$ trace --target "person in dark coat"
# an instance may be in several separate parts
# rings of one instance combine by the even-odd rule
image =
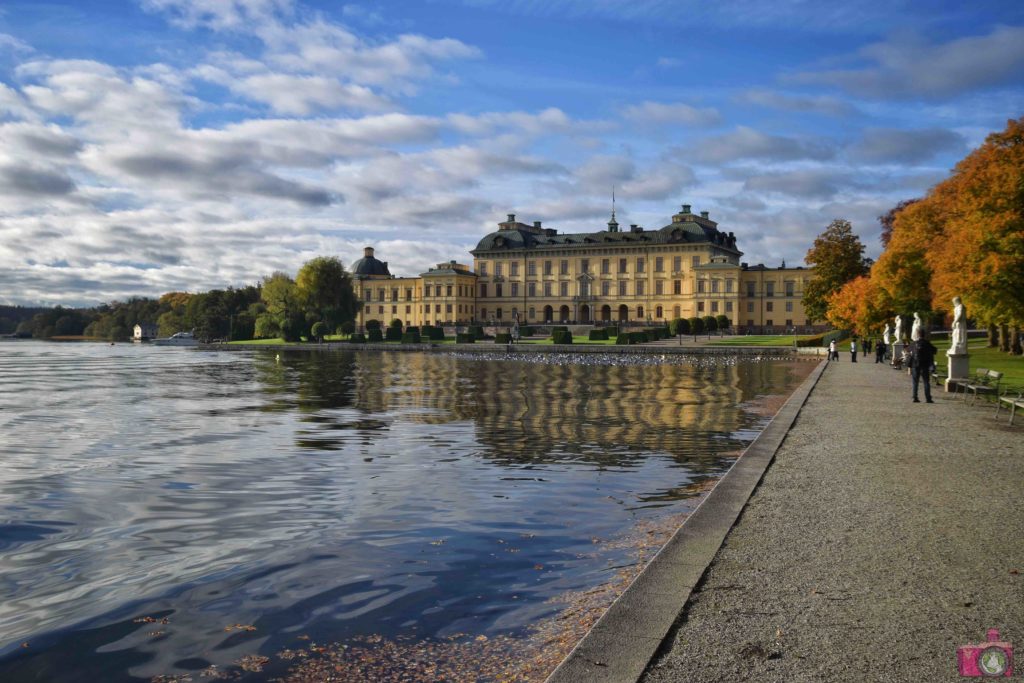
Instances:
[[[884,343],[880,341],[875,341],[875,364],[883,363],[885,354],[885,347]]]
[[[923,380],[925,398],[927,403],[933,403],[930,385],[930,375],[934,366],[934,361],[937,350],[935,346],[931,344],[926,335],[922,335],[920,339],[910,344],[910,357],[909,361],[912,375],[912,388],[913,402],[920,402],[918,396],[918,385]]]

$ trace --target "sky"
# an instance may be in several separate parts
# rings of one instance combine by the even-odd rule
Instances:
[[[825,2],[802,0],[429,0],[352,3],[298,0],[0,0],[0,303],[83,306],[140,296],[254,284],[277,270],[292,274],[309,258],[331,254],[349,265],[370,245],[395,275],[414,275],[448,259],[471,264],[470,249],[509,214],[569,233],[605,229],[615,192],[618,223],[662,228],[685,202],[736,234],[747,263],[800,265],[815,236],[837,217],[850,220],[873,258],[880,252],[878,216],[904,199],[921,196],[988,135],[1024,114],[1024,4],[1018,0]]]

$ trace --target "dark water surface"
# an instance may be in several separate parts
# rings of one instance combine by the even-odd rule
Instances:
[[[586,358],[573,365],[565,357],[506,361],[425,353],[234,353],[124,345],[5,342],[0,351],[0,681],[147,681],[159,676],[204,680],[203,672],[256,681],[283,675],[294,663],[275,654],[312,643],[473,641],[518,636],[561,609],[552,599],[601,585],[616,569],[637,559],[625,539],[641,525],[693,509],[702,483],[720,476],[768,419],[765,396],[787,395],[811,370],[811,363],[775,361]],[[263,672],[249,672],[254,656],[271,658]]]

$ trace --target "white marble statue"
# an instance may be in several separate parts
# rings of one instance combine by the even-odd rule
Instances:
[[[901,315],[897,314],[895,317],[894,326],[894,343],[900,343],[903,338],[902,332],[903,328]]]
[[[920,340],[922,336],[922,321],[919,313],[915,311],[913,315],[913,320],[911,334],[911,340],[916,342]]]
[[[888,347],[891,343],[891,336],[890,327],[889,323],[886,323],[884,328],[883,335],[883,343]]]
[[[967,328],[965,307],[959,297],[953,297],[954,310],[954,315],[951,333],[951,346],[947,353],[950,355],[967,355]]]

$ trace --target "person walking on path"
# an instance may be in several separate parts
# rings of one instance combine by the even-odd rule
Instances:
[[[851,359],[852,362],[855,363],[857,362],[857,344],[856,339],[851,339],[850,345]]]
[[[875,346],[875,364],[883,363],[885,352],[885,345],[880,341],[876,341]]]
[[[931,396],[930,377],[937,349],[930,342],[924,334],[920,339],[910,344],[910,365],[912,376],[912,390],[913,402],[920,402],[918,396],[918,385],[923,379],[924,394],[927,403],[934,403]]]
[[[833,339],[829,344],[828,351],[828,355],[829,361],[838,360],[838,352],[836,346],[836,341]]]
[[[866,358],[867,354],[871,351],[871,339],[865,339],[862,344],[862,357]]]

